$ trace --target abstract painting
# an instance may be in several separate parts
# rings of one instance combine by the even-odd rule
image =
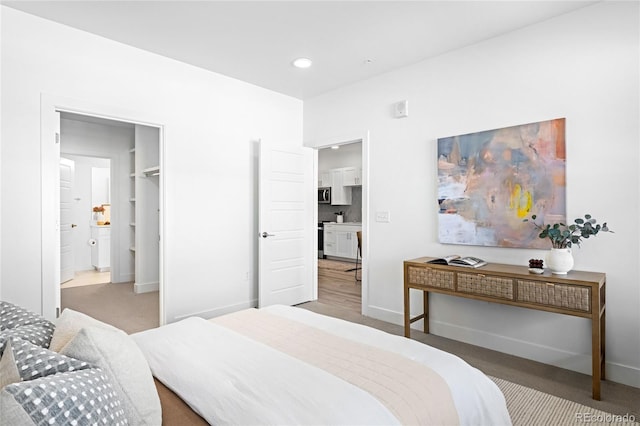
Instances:
[[[564,221],[566,216],[565,151],[565,118],[551,120],[438,139],[438,165],[439,239],[440,243],[486,246],[532,248],[549,248],[548,241],[538,238],[538,232],[531,223],[522,220],[536,214],[539,222]]]

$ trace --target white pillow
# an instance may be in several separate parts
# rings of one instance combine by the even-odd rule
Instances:
[[[150,369],[144,355],[132,338],[120,330],[113,330],[97,327],[85,327],[64,347],[60,353],[89,363],[101,369],[106,375],[122,401],[125,414],[132,425],[160,425],[162,421],[160,402]]]
[[[80,312],[65,308],[56,322],[54,331],[49,345],[49,349],[56,352],[60,352],[69,341],[71,341],[80,330],[85,327],[95,327],[117,331],[121,331],[117,328]]]

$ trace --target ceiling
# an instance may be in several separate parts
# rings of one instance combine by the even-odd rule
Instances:
[[[4,5],[95,34],[298,98],[304,99],[466,46],[578,9],[597,2],[573,0],[565,1],[334,1],[22,1],[2,1]],[[307,69],[295,69],[290,63],[300,56],[311,58],[314,66]]]

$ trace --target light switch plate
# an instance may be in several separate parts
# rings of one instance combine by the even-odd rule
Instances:
[[[390,221],[390,212],[388,211],[379,211],[377,212],[376,213],[376,222],[389,223]]]

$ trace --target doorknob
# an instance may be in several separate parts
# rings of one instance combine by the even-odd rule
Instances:
[[[262,238],[266,238],[270,236],[275,236],[274,234],[270,234],[266,232],[264,232],[261,234]]]
[[[77,224],[71,224],[71,227],[74,228],[78,226]]]

